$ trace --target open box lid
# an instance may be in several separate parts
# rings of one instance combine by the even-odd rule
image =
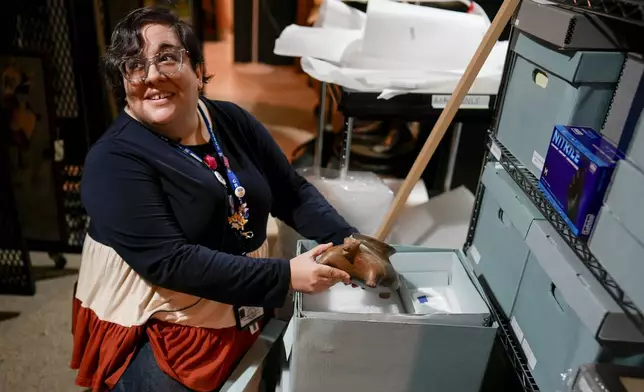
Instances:
[[[415,246],[393,245],[397,252],[390,260],[401,277],[401,287],[398,291],[399,297],[393,296],[383,305],[372,302],[377,296],[372,289],[361,290],[338,285],[325,292],[311,296],[295,293],[295,317],[306,318],[317,318],[329,320],[362,321],[374,321],[413,324],[442,324],[458,326],[491,327],[494,323],[487,298],[474,275],[471,262],[460,249],[434,249]],[[435,297],[444,297],[450,305],[449,311],[437,309],[427,310],[420,301],[421,297],[430,292],[434,293],[441,292]],[[366,311],[350,309],[347,304],[334,305],[334,303],[348,302],[360,294],[368,298],[366,304],[361,303],[356,306],[365,306]],[[313,240],[299,240],[297,253],[302,254],[317,245]],[[346,289],[346,296],[341,296]],[[433,261],[428,263],[428,257]]]

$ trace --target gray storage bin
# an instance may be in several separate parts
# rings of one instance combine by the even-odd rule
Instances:
[[[602,23],[601,19],[596,16],[561,8],[554,5],[541,3],[531,0],[521,1],[521,5],[515,20],[515,27],[525,32],[548,42],[558,48],[570,49],[613,50],[618,50],[619,39]]]
[[[644,243],[644,174],[629,162],[621,159],[618,163],[609,189],[606,196],[605,203],[614,215],[631,234],[640,242]],[[644,255],[641,256],[644,264]]]
[[[521,341],[521,347],[525,355],[530,369],[540,391],[547,392],[556,392],[564,389],[562,376],[577,369],[579,365],[595,361],[600,352],[600,347],[593,335],[581,322],[574,310],[567,303],[561,294],[560,287],[566,282],[554,282],[543,269],[535,255],[531,254],[528,260],[510,324]]]
[[[615,52],[555,51],[523,35],[519,33],[513,50],[516,54],[509,78],[498,125],[498,138],[535,176],[539,177],[554,126],[558,124],[568,125],[587,126],[599,130],[603,124],[624,60],[624,54]]]
[[[629,160],[637,167],[642,171],[644,171],[644,116],[640,116],[633,134],[633,136],[626,154],[628,160]]]
[[[644,341],[644,337],[633,324],[621,308],[613,299],[606,290],[552,226],[546,221],[536,221],[529,230],[526,242],[530,248],[531,252],[538,260],[542,268],[548,275],[561,293],[562,297],[570,307],[574,310],[581,322],[593,336],[598,336],[602,341],[640,343]]]
[[[614,143],[622,152],[627,152],[639,122],[644,106],[644,66],[644,62],[641,55],[637,54],[629,53],[624,64],[621,76],[617,85],[615,93],[604,125],[601,133]],[[641,160],[644,161],[644,155]],[[644,138],[640,136],[640,140]]]
[[[463,253],[456,250],[439,250],[415,247],[396,247],[398,252],[391,257],[392,263],[402,278],[400,296],[394,294],[388,299],[380,299],[377,292],[336,285],[326,292],[314,295],[296,294],[292,352],[290,359],[290,391],[300,392],[352,391],[357,392],[443,392],[448,391],[479,392],[497,329],[495,324],[490,323],[490,312]],[[450,306],[451,312],[440,311],[421,315],[423,306],[417,292],[442,292]],[[315,246],[311,241],[300,241],[300,252]],[[358,296],[361,305],[352,305]],[[467,369],[467,376],[463,377],[463,370]]]
[[[472,245],[468,251],[468,256],[474,263],[474,269],[480,280],[485,280],[505,315],[509,315],[512,309],[528,255],[529,249],[525,241],[529,228],[535,219],[545,219],[501,166],[494,163],[488,163],[482,177],[482,181],[485,186],[485,191],[481,204],[475,233]]]
[[[636,239],[621,223],[606,205],[601,210],[589,243],[589,248],[608,273],[631,299],[638,308],[644,308],[644,286],[643,282],[644,272],[644,244]]]
[[[597,337],[606,338],[623,342],[641,342],[641,336],[623,312],[549,223],[544,221],[537,221],[531,226],[526,241],[531,249],[511,317],[511,326],[519,340],[533,376],[541,391],[554,392],[565,389],[562,376],[567,375],[573,377],[580,365],[595,361],[603,353]]]

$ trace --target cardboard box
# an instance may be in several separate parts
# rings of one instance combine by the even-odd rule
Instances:
[[[463,253],[457,250],[436,250],[425,248],[396,246],[397,252],[390,260],[402,278],[401,289],[388,300],[381,299],[377,292],[336,285],[326,292],[314,295],[296,294],[292,354],[290,360],[290,392],[321,392],[332,391],[377,392],[403,391],[412,392],[479,392],[497,330],[497,325],[493,323],[487,303]],[[299,254],[314,246],[311,241],[301,241]]]
[[[558,48],[566,49],[609,50],[619,50],[620,41],[601,19],[596,16],[561,8],[557,6],[531,0],[522,1],[514,24],[520,30],[548,42]]]
[[[557,125],[554,129],[539,182],[539,186],[549,201],[568,225],[575,236],[587,237],[591,232],[615,167],[616,161],[623,158],[623,154],[610,142],[592,128]]]

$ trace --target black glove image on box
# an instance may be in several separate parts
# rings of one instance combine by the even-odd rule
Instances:
[[[569,185],[567,195],[567,207],[566,212],[571,221],[575,222],[579,214],[580,201],[584,189],[586,169],[586,166],[582,157],[582,162],[576,172],[573,176]]]

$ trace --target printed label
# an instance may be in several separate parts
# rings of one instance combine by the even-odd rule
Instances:
[[[523,340],[524,336],[524,335],[515,317],[513,316],[512,315],[510,323],[511,327],[515,334],[519,343],[521,344]]]
[[[502,152],[499,146],[493,141],[491,144],[490,150],[491,154],[496,158],[494,159],[500,160],[501,158]]]
[[[541,171],[543,170],[544,163],[544,159],[538,152],[534,151],[533,150],[532,162],[535,167]]]
[[[242,330],[254,324],[264,315],[264,311],[262,307],[252,307],[245,306],[236,308],[238,325]]]
[[[591,232],[595,218],[595,214],[588,214],[586,217],[583,227],[582,232],[583,235],[587,235]]]
[[[60,139],[54,141],[54,161],[57,162],[62,162],[64,159],[65,155],[64,140]]]
[[[521,348],[522,347],[530,368],[532,372],[537,364],[537,359],[532,351],[528,342],[525,338],[521,344]]]
[[[475,245],[472,245],[470,248],[470,253],[474,262],[477,264],[480,262],[481,256],[477,249]]]
[[[582,392],[593,392],[586,379],[583,376],[579,378],[579,381],[577,385],[578,389]]]
[[[490,95],[466,95],[463,100],[459,108],[462,109],[489,109]],[[431,101],[432,108],[444,108],[447,104],[450,99],[451,99],[451,95],[432,95],[432,103]]]

